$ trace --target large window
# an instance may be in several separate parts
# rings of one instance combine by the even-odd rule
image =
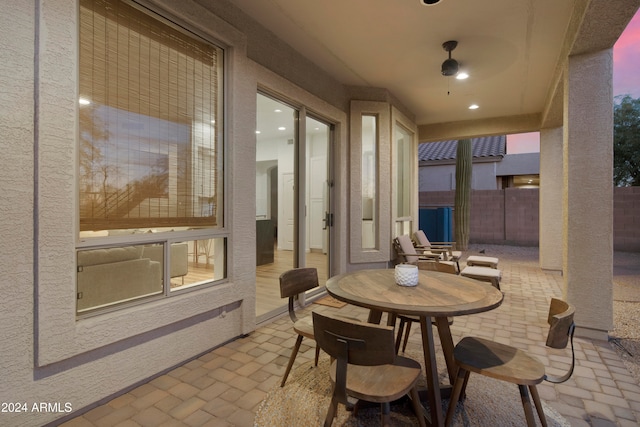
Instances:
[[[395,219],[396,228],[395,233],[396,236],[407,234],[412,234],[412,200],[414,191],[413,186],[413,180],[415,157],[413,151],[413,134],[407,129],[399,123],[394,124],[394,141],[396,154],[395,159],[396,163],[395,168],[395,202],[396,206]]]
[[[376,225],[377,189],[378,149],[378,141],[377,116],[373,115],[362,115],[362,177],[361,181],[362,189],[362,249],[371,249],[376,247]]]
[[[79,312],[155,295],[168,295],[174,291],[224,278],[223,179],[222,107],[223,83],[223,52],[221,48],[149,12],[118,0],[80,0],[79,154],[78,181],[79,202],[78,305]],[[86,282],[87,270],[104,269],[92,282],[101,285],[99,303],[81,301],[87,294],[79,288]],[[130,280],[115,279],[124,271],[140,279],[133,280],[139,291],[131,290]],[[123,285],[130,289],[121,293]]]

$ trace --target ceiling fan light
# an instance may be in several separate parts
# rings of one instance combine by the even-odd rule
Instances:
[[[456,79],[461,80],[467,79],[469,76],[469,74],[468,73],[463,71],[459,71],[457,75],[456,74]]]
[[[459,65],[457,61],[454,59],[449,58],[442,63],[441,71],[443,76],[452,76],[456,75],[459,69]]]

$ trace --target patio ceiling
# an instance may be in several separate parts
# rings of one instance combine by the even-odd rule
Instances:
[[[568,54],[612,47],[637,8],[638,0],[612,2],[605,0],[486,0],[443,0],[436,5],[426,6],[419,0],[332,0],[312,1],[290,0],[228,0],[241,10],[344,85],[385,88],[413,113],[421,129],[454,122],[470,128],[469,123],[504,122],[514,123],[509,130],[539,130],[547,116],[555,115],[555,122],[562,110],[561,72]],[[440,68],[447,55],[441,44],[448,40],[460,42],[452,55],[470,75],[466,81],[440,75]],[[473,103],[480,105],[476,111],[467,109]]]

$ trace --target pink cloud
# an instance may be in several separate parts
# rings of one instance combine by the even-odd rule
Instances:
[[[628,94],[636,98],[640,97],[640,10],[638,10],[616,43],[613,52],[614,67],[613,80],[614,96],[619,95]],[[530,133],[507,135],[507,154],[515,154],[522,153],[539,152],[540,146],[539,132]]]
[[[515,134],[507,135],[506,145],[507,143],[507,154],[514,154],[538,152],[540,151],[540,136],[539,132],[533,132],[531,133]]]
[[[625,30],[616,43],[613,50],[614,68],[613,83],[614,95],[629,94],[634,97],[640,97],[640,9],[632,19]]]

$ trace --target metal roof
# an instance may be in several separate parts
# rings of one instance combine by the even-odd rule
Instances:
[[[425,161],[456,160],[457,140],[442,141],[419,144],[418,151],[418,158],[420,162]],[[506,153],[506,136],[495,136],[472,138],[472,154],[474,158],[484,158],[497,157],[502,158]]]

